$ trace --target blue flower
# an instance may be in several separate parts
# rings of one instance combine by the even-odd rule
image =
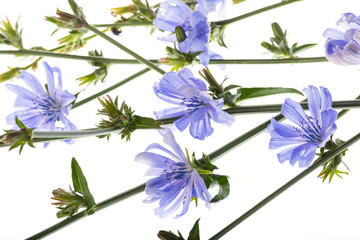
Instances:
[[[180,217],[186,213],[189,207],[192,198],[196,198],[205,201],[207,207],[210,207],[210,201],[212,198],[205,185],[204,181],[195,168],[190,164],[189,160],[177,143],[170,129],[164,129],[163,141],[174,150],[171,151],[161,146],[160,144],[154,143],[148,146],[145,151],[136,156],[135,161],[141,162],[150,166],[149,170],[146,173],[147,176],[155,176],[155,177],[147,181],[145,191],[148,196],[144,201],[146,203],[154,202],[159,200],[159,206],[155,210],[155,215],[159,215],[161,217],[165,217],[173,213],[181,206],[183,206],[182,211],[175,217]],[[152,152],[153,151],[161,152],[160,154]]]
[[[192,73],[189,69],[185,68],[176,73],[174,72],[167,72],[160,81],[154,85],[154,92],[160,99],[178,106],[154,112],[156,118],[162,118],[181,117],[174,122],[175,126],[181,131],[184,131],[190,124],[190,134],[195,138],[202,140],[211,135],[213,131],[210,122],[210,117],[216,122],[224,124],[229,126],[233,123],[234,119],[231,115],[222,110],[224,102],[223,99],[214,100],[207,92],[206,84],[201,80],[194,77]]]
[[[222,59],[221,56],[211,51],[208,47],[209,38],[211,29],[207,19],[206,13],[199,9],[193,12],[185,3],[179,0],[169,0],[162,3],[161,4],[157,14],[156,18],[153,22],[154,26],[161,30],[174,33],[177,26],[181,26],[185,33],[186,39],[179,44],[178,47],[181,52],[186,53],[202,52],[199,56],[200,61],[204,66],[208,65],[210,59]],[[159,38],[159,40],[171,42],[177,42],[176,34],[172,34],[165,37]]]
[[[327,59],[337,64],[344,65],[349,65],[360,64],[360,17],[355,15],[351,13],[346,13],[335,23],[341,28],[339,29],[329,28],[324,32],[323,36],[327,38],[325,46],[325,54]]]
[[[330,93],[327,88],[320,87],[320,92],[315,86],[308,86],[310,87],[303,89],[307,96],[309,110],[311,116],[306,115],[300,104],[290,99],[286,99],[282,107],[281,111],[284,116],[299,126],[295,126],[284,123],[280,123],[273,119],[271,121],[268,127],[271,137],[269,145],[270,150],[290,145],[290,147],[277,154],[279,161],[282,163],[289,160],[290,164],[293,165],[298,162],[300,167],[308,167],[314,158],[317,147],[324,147],[326,143],[337,128],[335,121],[337,118],[337,112],[331,108],[332,104],[332,98]]]
[[[47,78],[46,90],[44,89],[38,79],[33,75],[22,70],[19,78],[23,80],[30,89],[10,84],[5,85],[8,89],[18,95],[13,106],[21,109],[7,116],[7,124],[16,126],[15,119],[16,115],[28,128],[35,128],[35,130],[43,130],[47,131],[56,130],[60,131],[69,130],[77,130],[76,126],[67,119],[68,112],[71,107],[71,103],[77,98],[74,95],[66,91],[62,90],[62,80],[60,68],[56,67],[52,68],[45,62],[43,62]],[[60,121],[64,126],[59,128],[55,126],[56,121]],[[55,87],[54,73],[57,73],[58,82]],[[65,140],[69,143],[71,143],[75,140]]]

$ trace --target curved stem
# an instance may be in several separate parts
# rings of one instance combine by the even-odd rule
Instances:
[[[161,69],[151,62],[142,57],[136,53],[127,48],[115,40],[96,28],[91,25],[86,25],[86,28],[99,36],[103,38],[114,45],[127,53],[132,56],[140,62],[146,65],[150,68],[163,75],[163,74],[167,73],[165,71]]]
[[[263,12],[277,8],[282,6],[296,2],[301,1],[302,0],[282,0],[281,2],[256,10],[239,16],[229,19],[214,22],[214,24],[219,25],[224,25],[232,23],[255,15]]]
[[[242,215],[208,240],[215,240],[219,239],[242,222],[268,203],[292,186],[300,180],[305,177],[316,169],[323,164],[342,152],[357,141],[360,140],[360,132],[358,134],[334,150],[330,152],[323,157],[317,160],[308,168],[299,174],[291,180],[271,194]]]
[[[150,71],[150,68],[146,68],[142,70],[119,82],[95,94],[73,104],[71,109],[74,109],[88,102],[97,98],[98,97],[102,96],[111,91],[132,80],[144,74],[149,71]]]
[[[84,211],[78,213],[73,216],[62,221],[38,233],[26,239],[27,240],[32,240],[41,239],[77,221],[87,216],[85,209]],[[120,194],[116,195],[97,204],[94,209],[95,212],[99,211],[103,209],[121,201],[125,199],[135,195],[145,190],[145,183],[142,184],[129,190],[128,190]]]
[[[120,64],[140,64],[139,60],[125,59],[107,58],[92,56],[85,56],[69,54],[59,53],[37,50],[0,50],[0,54],[9,55],[35,56],[46,57],[63,58],[68,59],[88,61],[94,61],[103,63]],[[324,57],[311,57],[307,58],[298,58],[276,59],[234,59],[214,60],[210,60],[209,63],[211,65],[223,64],[227,65],[236,64],[273,64],[304,63],[327,62],[328,60]],[[146,60],[154,64],[161,64],[155,59]],[[199,64],[201,63],[197,60],[194,60],[194,63]]]

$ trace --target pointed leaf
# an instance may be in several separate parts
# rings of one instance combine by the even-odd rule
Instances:
[[[316,46],[318,44],[305,44],[303,45],[302,45],[298,47],[294,46],[296,47],[292,47],[292,50],[294,54],[297,52],[303,51],[312,47]]]
[[[95,202],[93,197],[88,187],[87,181],[78,163],[74,157],[73,156],[71,164],[72,172],[72,179],[75,192],[76,192],[80,193],[84,195],[87,206],[88,214],[91,214],[95,212],[91,209],[95,206]]]
[[[200,240],[199,226],[198,222],[199,223],[200,218],[199,218],[194,225],[190,232],[187,240]]]
[[[296,94],[303,95],[301,92],[293,88],[281,88],[271,87],[267,88],[263,87],[257,87],[253,88],[242,88],[238,89],[238,93],[240,94],[240,97],[236,99],[236,102],[242,101],[247,99],[260,97],[278,94],[285,93],[291,93]]]

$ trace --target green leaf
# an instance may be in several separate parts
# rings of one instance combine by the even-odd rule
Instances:
[[[159,230],[157,237],[158,235],[159,239],[164,240],[184,240],[184,239],[179,232],[180,236],[181,237],[179,237],[170,231],[169,232],[161,230],[160,232]]]
[[[240,94],[240,95],[236,100],[236,102],[242,101],[247,99],[260,97],[278,94],[285,93],[291,93],[296,94],[303,95],[301,92],[293,88],[269,87],[270,88],[264,87],[255,87],[253,88],[242,88],[238,89],[238,94]]]
[[[15,121],[17,125],[20,129],[26,129],[26,126],[19,120],[17,116],[16,115]]]
[[[71,164],[72,174],[72,179],[75,192],[82,193],[85,198],[86,204],[87,202],[87,208],[88,214],[93,214],[95,210],[91,209],[95,206],[95,201],[88,187],[87,181],[78,163],[74,157],[73,156]]]
[[[294,46],[296,47],[292,47],[292,50],[294,54],[298,52],[303,51],[312,47],[316,46],[318,44],[305,44],[303,45],[302,45],[298,47]]]
[[[136,123],[136,128],[142,128],[158,129],[160,128],[159,123],[159,122],[152,118],[137,116],[139,115],[134,115]]]
[[[187,240],[200,240],[199,226],[198,222],[199,223],[200,218],[199,218],[194,225],[190,232]]]
[[[212,200],[210,201],[211,203],[219,201],[224,199],[229,196],[230,190],[230,185],[227,176],[220,175],[216,175],[215,179],[214,177],[214,182],[211,183],[214,184],[216,183],[219,187],[219,191],[218,194],[214,196]]]

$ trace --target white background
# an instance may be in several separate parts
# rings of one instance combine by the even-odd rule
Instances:
[[[148,180],[143,176],[147,167],[134,161],[135,155],[145,149],[150,143],[163,141],[155,130],[134,132],[129,143],[114,134],[109,141],[92,138],[80,139],[73,146],[54,141],[45,149],[38,143],[35,149],[25,147],[21,155],[15,150],[0,149],[0,239],[24,239],[60,221],[55,215],[57,210],[51,203],[51,192],[58,187],[67,189],[71,182],[71,158],[76,157],[86,177],[91,191],[97,203]],[[201,239],[208,239],[257,203],[303,170],[285,163],[280,165],[276,156],[277,151],[268,150],[269,135],[264,133],[240,146],[216,161],[218,173],[230,176],[231,195],[223,202],[212,205],[209,212],[201,201],[197,207],[192,203],[187,214],[179,219],[160,219],[152,213],[157,204],[143,204],[142,200],[147,196],[142,193],[77,222],[53,234],[45,239],[157,239],[156,235],[159,230],[181,231],[185,238],[197,219],[201,217],[200,224]],[[360,206],[359,185],[360,181],[359,142],[347,151],[345,160],[352,172],[342,180],[335,176],[331,184],[324,183],[317,177],[320,169],[305,178],[223,237],[229,239],[360,239],[359,226]],[[218,47],[216,43],[210,43],[211,48],[226,58],[272,58],[260,45],[263,40],[268,41],[272,34],[270,24],[275,21],[288,30],[290,43],[319,43],[316,47],[298,55],[302,57],[323,56],[324,39],[321,35],[325,29],[334,25],[342,13],[350,11],[360,15],[359,1],[309,0],[292,4],[227,26],[225,39],[228,49]],[[228,76],[227,84],[237,84],[244,87],[267,86],[293,87],[301,90],[309,84],[328,87],[335,100],[353,99],[360,94],[360,77],[359,66],[343,67],[329,63],[265,65],[229,65],[224,72],[214,66],[209,67],[219,81]],[[8,17],[13,24],[20,15],[19,24],[23,31],[24,47],[42,46],[49,49],[57,46],[56,40],[64,36],[67,31],[60,31],[51,36],[55,26],[45,21],[43,17],[55,14],[57,8],[70,12],[67,1],[14,0],[0,6],[0,19]],[[140,65],[113,65],[105,82],[87,88],[79,87],[75,79],[94,71],[86,61],[64,60],[53,58],[44,58],[52,66],[60,66],[63,74],[63,88],[73,93],[84,90],[78,97],[82,99],[115,83],[144,68]],[[239,115],[231,128],[214,123],[215,133],[204,141],[193,140],[187,131],[174,133],[178,143],[200,156],[202,152],[208,153],[270,118],[274,114]],[[140,115],[152,117],[152,111],[170,106],[153,95],[152,86],[161,77],[157,72],[151,71],[109,94],[114,98],[118,95],[120,102],[124,100]],[[123,28],[123,33],[115,38],[129,48],[147,58],[155,59],[165,56],[165,44],[155,39],[163,33],[149,34],[150,28]],[[114,20],[109,9],[129,4],[130,1],[79,1],[79,5],[83,6],[89,23],[109,23]],[[96,100],[70,112],[69,119],[81,129],[94,127],[101,117],[95,115],[100,105]],[[360,131],[359,121],[360,110],[352,110],[338,122],[338,129],[334,137],[346,140]],[[86,55],[89,50],[102,50],[105,57],[132,58],[102,39],[95,38],[75,54]],[[4,117],[14,111],[13,104],[16,96],[5,88],[5,83],[0,84],[0,129],[9,129]],[[249,0],[237,5],[227,0],[227,17],[232,17],[278,2],[272,1]],[[7,67],[24,66],[31,60],[7,55],[0,55],[0,72],[6,71]],[[299,101],[302,96],[283,95],[250,101],[243,104],[282,103],[286,96]],[[41,82],[46,83],[41,63],[35,74]],[[190,67],[196,76],[201,66]],[[13,84],[22,84],[20,80],[12,80]],[[9,47],[0,46],[3,51]],[[168,72],[169,67],[161,66]]]

